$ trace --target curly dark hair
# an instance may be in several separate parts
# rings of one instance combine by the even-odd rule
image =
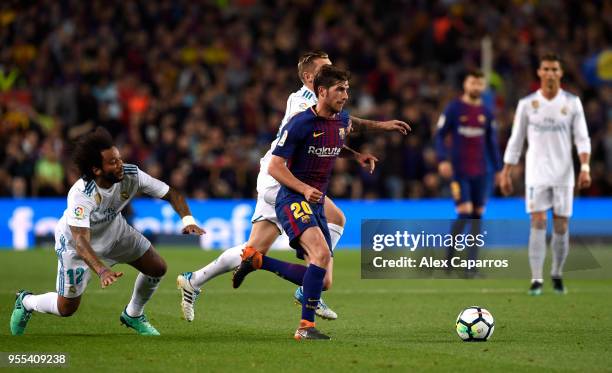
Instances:
[[[114,145],[113,139],[109,132],[103,127],[97,127],[95,130],[83,136],[75,143],[72,155],[72,159],[82,176],[82,178],[88,181],[94,179],[93,167],[102,168],[102,157],[101,152],[108,149],[112,148]]]

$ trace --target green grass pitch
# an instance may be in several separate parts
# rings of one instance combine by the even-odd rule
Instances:
[[[610,371],[612,364],[612,281],[596,271],[592,277],[585,270],[566,274],[569,295],[561,296],[553,294],[547,281],[544,295],[537,297],[526,296],[528,279],[428,280],[360,280],[359,251],[340,251],[336,253],[333,290],[324,293],[325,301],[339,313],[339,320],[318,322],[320,329],[333,337],[332,341],[298,343],[291,338],[298,322],[300,309],[293,304],[292,294],[296,287],[268,272],[252,273],[240,289],[232,290],[229,273],[209,282],[197,304],[195,321],[189,324],[180,318],[179,297],[174,280],[179,272],[196,269],[212,260],[219,253],[184,249],[160,248],[168,263],[169,271],[158,291],[147,306],[146,313],[161,333],[161,337],[140,337],[119,324],[119,316],[131,295],[135,271],[127,266],[118,266],[127,273],[119,282],[102,291],[96,279],[90,282],[79,310],[73,317],[62,319],[50,315],[34,314],[24,337],[10,337],[8,322],[13,305],[15,289],[24,288],[37,293],[51,291],[55,285],[56,258],[52,250],[34,250],[26,252],[0,251],[0,352],[64,352],[70,355],[70,369],[81,371],[175,371],[189,369],[200,371],[370,371],[378,370],[413,371]],[[492,339],[485,343],[467,343],[460,341],[454,330],[454,321],[460,310],[470,305],[480,305],[490,310],[495,317],[496,329]],[[597,251],[597,258],[609,271],[612,261],[612,248]],[[292,259],[291,252],[273,252],[274,257]]]

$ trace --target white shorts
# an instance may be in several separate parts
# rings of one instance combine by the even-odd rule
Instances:
[[[283,232],[282,227],[276,215],[275,207],[276,197],[280,189],[280,184],[273,179],[273,182],[269,181],[266,177],[262,177],[260,172],[257,189],[258,195],[254,212],[251,221],[252,224],[260,221],[268,221],[275,224],[281,235]]]
[[[55,249],[58,260],[58,272],[56,282],[56,289],[58,294],[67,298],[74,298],[83,294],[91,277],[90,269],[86,263],[81,259],[72,243],[60,232],[56,232],[55,243]],[[129,263],[141,257],[151,246],[150,241],[139,232],[129,225],[123,218],[119,217],[123,222],[120,223],[120,231],[117,235],[117,240],[109,241],[105,248],[94,247],[97,253],[102,252],[105,254],[98,254],[100,258],[110,266],[120,263]]]
[[[573,210],[573,187],[557,186],[527,186],[525,190],[526,196],[526,209],[527,213],[547,211],[552,208],[555,215],[563,217],[571,217]]]

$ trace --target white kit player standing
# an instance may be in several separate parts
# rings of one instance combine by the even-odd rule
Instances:
[[[55,229],[55,249],[58,260],[58,271],[56,283],[56,292],[34,295],[24,290],[18,292],[10,324],[12,335],[22,335],[33,311],[67,317],[75,313],[80,305],[81,296],[87,287],[92,271],[99,276],[103,289],[118,280],[124,273],[113,271],[110,267],[118,263],[128,263],[139,271],[131,300],[119,317],[121,322],[141,335],[159,335],[158,331],[151,325],[144,314],[144,306],[154,293],[166,271],[166,263],[146,238],[127,223],[121,212],[139,192],[169,201],[174,209],[183,218],[183,234],[201,234],[205,232],[198,227],[183,196],[165,183],[150,176],[134,165],[123,163],[120,154],[108,132],[99,127],[95,132],[85,135],[74,150],[73,157],[83,177],[72,186],[67,197],[67,208]]]
[[[194,303],[201,291],[201,287],[211,279],[236,268],[241,262],[241,253],[245,247],[252,247],[265,255],[273,243],[283,231],[276,215],[274,204],[281,185],[267,172],[273,149],[280,138],[277,137],[272,143],[270,148],[261,160],[257,183],[258,198],[252,220],[252,229],[247,242],[226,250],[215,260],[206,266],[194,272],[185,272],[177,277],[177,286],[181,293],[181,307],[184,319],[191,322],[194,318]],[[285,113],[278,132],[280,134],[283,126],[295,115],[318,103],[312,86],[315,75],[321,66],[332,63],[325,52],[308,52],[301,56],[298,65],[298,75],[304,85],[300,89],[289,96]],[[333,250],[342,236],[346,219],[341,211],[330,198],[326,198],[324,207],[332,242]],[[396,120],[380,122],[351,117],[353,131],[368,130],[397,131],[405,135],[411,129],[406,123]],[[337,314],[326,305],[322,298],[316,312],[317,316],[330,320],[337,319]],[[373,170],[376,158],[371,155],[354,152],[356,161],[363,167],[368,167]],[[331,287],[333,271],[333,258],[331,259],[324,282],[325,290]],[[294,297],[298,302],[302,302],[302,288],[297,287]]]
[[[551,243],[552,259],[551,276],[554,290],[561,294],[566,292],[562,279],[562,270],[569,251],[569,238],[568,221],[572,214],[574,186],[574,170],[572,156],[572,138],[577,150],[581,165],[578,181],[578,188],[588,188],[591,182],[589,161],[591,150],[591,145],[583,109],[580,98],[561,89],[560,84],[563,73],[560,58],[553,54],[546,54],[540,60],[540,65],[537,71],[542,87],[536,92],[520,100],[516,110],[511,136],[504,155],[504,166],[500,185],[503,193],[507,195],[512,193],[511,171],[520,159],[525,139],[529,144],[526,156],[525,176],[526,210],[531,216],[531,227],[529,241],[529,259],[532,275],[532,282],[529,291],[529,295],[541,295],[543,285],[543,268],[546,252],[546,223],[548,210],[553,209],[553,230]]]

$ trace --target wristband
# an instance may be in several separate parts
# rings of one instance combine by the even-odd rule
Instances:
[[[185,228],[186,227],[190,225],[197,225],[195,220],[193,216],[191,215],[187,215],[182,218],[182,222]]]
[[[581,164],[581,169],[580,167],[581,172],[585,172],[589,173],[590,171],[590,165],[588,163],[585,163]]]
[[[98,273],[98,276],[101,278],[103,274],[109,271],[109,269],[108,268],[104,268],[103,270]]]

